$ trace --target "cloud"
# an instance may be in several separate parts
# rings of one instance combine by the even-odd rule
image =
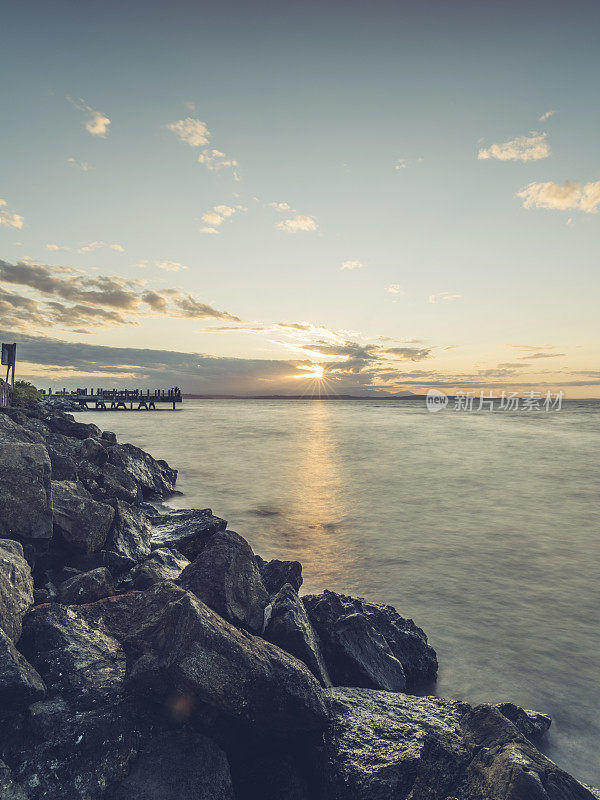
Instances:
[[[70,157],[65,160],[70,166],[75,167],[83,171],[89,171],[95,168],[88,163],[89,162],[80,161],[72,157]]]
[[[23,227],[24,221],[23,217],[16,213],[12,212],[5,208],[7,204],[6,200],[0,199],[0,225],[20,229]]]
[[[431,348],[420,348],[398,347],[392,347],[394,348],[389,348],[384,351],[387,354],[404,360],[415,361],[419,361],[428,358],[431,354]]]
[[[77,249],[77,253],[81,254],[94,251],[101,248],[107,248],[121,253],[125,252],[124,248],[119,243],[111,243],[109,244],[103,241],[96,241],[84,243]]]
[[[198,155],[198,162],[204,165],[210,171],[218,171],[229,168],[233,170],[234,179],[239,181],[239,176],[237,169],[239,165],[237,161],[226,156],[223,152],[216,149],[209,150],[207,149]]]
[[[478,160],[494,159],[503,161],[512,160],[524,161],[539,160],[550,156],[550,149],[546,140],[547,134],[545,133],[539,134],[534,132],[527,136],[522,136],[500,144],[493,144],[488,148],[483,148],[478,151]]]
[[[555,114],[557,112],[554,110],[549,110],[545,112],[540,116],[538,121],[543,122],[547,120]]]
[[[46,244],[46,248],[50,251],[56,252],[57,251],[68,251],[71,249],[67,246],[62,246],[52,243],[48,243],[50,244]]]
[[[274,208],[279,211],[284,212],[290,212],[293,210],[289,203],[285,202],[270,202],[269,206]]]
[[[170,123],[166,127],[170,130],[182,141],[192,147],[199,147],[208,144],[211,135],[205,122],[201,120],[189,117]]]
[[[393,284],[386,288],[386,292],[393,294],[399,294],[403,293],[401,288],[399,284]]]
[[[202,221],[207,227],[201,228],[202,232],[213,234],[220,232],[216,229],[221,226],[224,221],[239,212],[243,212],[247,210],[244,206],[240,205],[232,206],[222,204],[215,206],[209,211],[202,216]]]
[[[82,99],[74,100],[70,97],[67,98],[77,110],[85,112],[87,118],[84,124],[87,131],[94,136],[105,138],[108,134],[111,121],[105,113],[94,109],[90,106]]]
[[[530,359],[544,359],[558,357],[563,357],[567,355],[564,353],[555,353],[537,352],[527,355],[522,356],[518,358],[523,360]]]
[[[294,233],[302,231],[315,231],[318,227],[316,220],[310,216],[299,214],[294,217],[281,221],[276,226],[277,228],[288,233]]]
[[[567,180],[562,185],[552,181],[531,183],[515,195],[523,200],[523,208],[541,208],[557,210],[568,210],[575,209],[588,213],[595,213],[600,203],[600,181],[590,182],[584,184]]]
[[[430,295],[427,301],[431,304],[436,304],[442,302],[451,301],[462,298],[462,295],[455,293],[443,292],[438,293]]]
[[[365,265],[361,261],[355,260],[353,261],[347,261],[343,262],[340,268],[342,270],[351,270],[360,269]]]
[[[396,170],[402,170],[407,168],[410,166],[423,162],[423,157],[418,157],[414,159],[398,158],[394,166]]]
[[[181,264],[178,262],[170,260],[165,260],[161,261],[157,261],[156,264],[157,267],[163,270],[172,272],[176,272],[189,269],[189,267]]]

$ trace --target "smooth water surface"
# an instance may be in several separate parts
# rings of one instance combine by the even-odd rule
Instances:
[[[600,786],[599,750],[600,557],[600,402],[565,403],[559,412],[427,412],[422,401],[186,400],[178,411],[88,413],[87,418],[179,468],[179,495],[170,502],[175,507],[210,507],[248,540],[263,558],[299,559],[304,565],[304,593],[328,588],[389,603],[424,628],[441,661],[436,693],[475,702],[508,700],[552,714],[554,722],[544,750],[579,779]]]

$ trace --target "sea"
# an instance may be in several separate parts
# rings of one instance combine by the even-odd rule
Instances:
[[[561,409],[457,410],[450,405],[432,414],[423,400],[186,399],[178,410],[87,412],[85,417],[179,469],[178,494],[168,502],[172,507],[209,507],[250,542],[255,552],[267,559],[297,559],[303,563],[303,593],[331,590],[389,604],[424,628],[439,657],[439,679],[429,692],[474,703],[509,701],[550,714],[554,720],[542,750],[582,782],[600,784],[600,401],[563,401]]]

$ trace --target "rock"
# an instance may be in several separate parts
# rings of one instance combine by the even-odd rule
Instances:
[[[177,476],[177,470],[172,469],[163,461],[157,461],[149,454],[130,444],[117,444],[109,448],[109,462],[115,466],[130,474],[131,476],[141,488],[144,497],[164,497],[173,493]]]
[[[184,569],[179,579],[182,586],[192,592],[210,608],[235,625],[242,627],[254,633],[261,633],[264,622],[264,611],[270,599],[263,585],[251,546],[241,537],[233,531],[219,531],[209,538],[205,546],[190,565]]]
[[[285,584],[290,584],[298,593],[303,582],[302,575],[302,566],[300,562],[296,561],[288,561],[272,560],[268,562],[256,555],[256,559],[263,583],[269,594],[273,596],[279,592]]]
[[[433,732],[444,734],[455,732],[465,708],[464,704],[433,697],[417,697],[396,693],[365,689],[333,688],[325,691],[330,703],[331,724],[325,733],[323,751],[324,796],[331,800],[389,800],[393,798],[405,798],[414,781],[427,734]],[[437,800],[444,795],[432,794],[430,800]]]
[[[34,605],[37,605],[49,602],[50,600],[50,593],[47,589],[43,588],[34,588],[33,595],[33,601]]]
[[[11,716],[22,711],[29,705],[45,696],[45,686],[38,673],[16,649],[12,640],[0,629],[0,718]]]
[[[101,440],[108,446],[117,444],[117,437],[115,433],[111,431],[103,431],[101,435]]]
[[[165,548],[175,549],[190,560],[194,559],[204,546],[208,538],[215,533],[226,529],[227,522],[213,515],[211,509],[186,509],[169,512],[165,514],[158,514],[152,518],[153,532],[151,545],[152,549]]]
[[[114,510],[110,505],[93,500],[83,485],[79,483],[64,481],[52,481],[52,491],[54,511],[54,523],[62,538],[71,548],[84,553],[92,553],[102,548],[107,538],[115,514]]]
[[[68,579],[59,586],[59,602],[66,605],[75,604],[90,603],[114,594],[115,589],[111,573],[103,566],[90,571],[78,574]]]
[[[321,640],[323,652],[330,676],[335,685],[355,685],[371,688],[384,688],[378,681],[388,682],[385,688],[390,688],[389,680],[398,685],[402,683],[398,669],[389,659],[390,654],[401,664],[406,680],[406,688],[411,691],[434,680],[437,674],[437,660],[435,652],[428,644],[426,635],[412,620],[401,617],[393,607],[369,602],[359,598],[353,598],[326,590],[322,595],[304,595],[303,601],[312,624]],[[384,641],[390,650],[388,654],[385,649]],[[359,620],[355,615],[364,618]]]
[[[129,774],[111,795],[111,800],[234,800],[234,796],[229,768],[225,754],[212,740],[191,730],[167,732],[156,736],[148,742],[132,765]]]
[[[190,715],[206,721],[212,715],[231,723],[236,722],[288,735],[322,728],[328,718],[321,688],[315,678],[303,664],[264,640],[237,629],[217,615],[192,594],[167,581],[142,592],[126,595],[81,608],[90,614],[100,615],[110,630],[127,634],[123,642],[129,663],[128,686],[138,695],[161,703],[178,717]]]
[[[46,448],[42,444],[10,443],[0,445],[0,538],[50,538],[52,534],[51,465]]]
[[[28,796],[23,788],[13,781],[12,772],[6,763],[0,760],[0,797],[4,800],[29,800]]]
[[[83,440],[90,438],[98,439],[102,433],[96,425],[90,423],[88,424],[75,421],[72,415],[59,412],[53,412],[45,416],[44,420],[46,424],[52,432],[61,434],[68,437]]]
[[[181,553],[164,548],[160,548],[153,551],[147,559],[132,569],[130,573],[132,584],[135,589],[143,590],[163,580],[177,581],[183,570],[191,563]]]
[[[0,539],[0,629],[4,631],[9,638],[17,642],[21,634],[22,620],[25,614],[33,602],[33,581],[30,568],[23,555],[22,545],[16,541]]]
[[[136,562],[132,559],[107,550],[101,550],[90,554],[76,553],[67,555],[67,560],[80,572],[86,572],[97,569],[104,566],[111,574],[115,578],[135,566]]]
[[[115,513],[112,529],[108,541],[108,548],[113,552],[131,559],[136,562],[140,561],[150,555],[151,547],[152,527],[148,518],[144,511],[119,499],[110,501]]]
[[[13,414],[9,416],[8,411],[10,410],[0,408],[0,445],[11,443],[44,444],[44,437],[38,432],[32,431],[26,428],[10,417],[17,415]],[[23,422],[27,419],[20,415]]]
[[[527,738],[533,741],[537,740],[547,732],[551,724],[551,717],[540,712],[526,709],[509,702],[503,702],[494,706],[503,716],[510,720],[520,733],[521,733]]]
[[[40,674],[48,690],[50,698],[59,694],[68,700],[70,706],[79,710],[93,708],[120,699],[126,668],[125,655],[119,643],[99,621],[92,625],[80,610],[86,607],[51,604],[34,608],[25,618],[22,637],[19,644],[20,650]]]
[[[48,451],[51,463],[52,480],[61,481],[77,481],[78,475],[77,464],[70,456],[62,454],[52,447],[48,446]]]
[[[142,492],[140,486],[126,471],[107,462],[101,468],[89,462],[80,462],[78,466],[78,473],[79,479],[95,500],[102,501],[113,499],[119,499],[131,504],[136,504],[142,499]]]
[[[90,462],[100,467],[104,465],[108,459],[108,452],[98,439],[89,437],[81,441],[79,450],[80,452],[80,459]]]
[[[331,686],[331,682],[322,656],[320,642],[311,624],[303,604],[293,587],[289,584],[285,584],[272,601],[270,616],[263,635],[266,640],[276,645],[305,663],[311,671],[324,687]]]

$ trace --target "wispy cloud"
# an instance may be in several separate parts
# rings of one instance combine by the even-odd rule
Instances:
[[[518,357],[522,360],[541,359],[553,358],[558,357],[562,357],[566,356],[566,353],[554,353],[540,352],[536,352],[531,354]]]
[[[288,202],[278,202],[269,202],[269,206],[281,212],[292,212],[293,210]]]
[[[570,210],[574,209],[589,213],[595,213],[600,203],[600,180],[594,182],[582,183],[574,181],[566,181],[562,184],[556,183],[552,181],[531,183],[515,195],[521,199],[524,208],[541,208],[557,210]]]
[[[210,137],[210,133],[206,123],[201,120],[189,117],[167,124],[167,128],[173,132],[179,139],[192,147],[199,147],[208,144]]]
[[[397,284],[393,284],[386,288],[386,292],[397,295],[402,293],[401,285]]]
[[[540,116],[538,121],[543,122],[544,122],[554,115],[557,112],[554,110],[549,110],[545,112]]]
[[[24,221],[23,217],[20,215],[7,209],[7,201],[0,199],[0,225],[20,229],[23,227]]]
[[[418,157],[413,159],[401,158],[397,159],[394,166],[395,170],[402,170],[419,163],[423,162],[423,157]]]
[[[114,251],[122,253],[125,252],[123,246],[117,243],[107,243],[103,241],[94,241],[92,242],[84,243],[77,249],[77,253],[82,254],[103,248],[107,248]]]
[[[215,234],[219,233],[218,228],[222,225],[225,220],[231,218],[234,214],[248,210],[242,205],[229,206],[225,204],[221,204],[215,206],[209,211],[202,216],[202,222],[206,225],[201,229],[203,233]]]
[[[350,260],[342,263],[340,270],[354,270],[363,268],[364,264],[358,260]]]
[[[441,302],[445,302],[457,300],[462,298],[462,295],[457,293],[443,292],[433,294],[428,297],[428,302],[431,304],[437,304]]]
[[[70,157],[65,160],[71,166],[81,170],[82,171],[86,172],[94,169],[92,165],[84,161],[80,161],[74,157]]]
[[[189,267],[178,262],[168,259],[166,260],[156,262],[156,266],[164,271],[175,272],[181,271],[189,269]]]
[[[87,118],[84,124],[86,130],[92,135],[98,137],[105,138],[109,132],[111,121],[105,113],[94,109],[86,103],[83,99],[75,100],[70,97],[67,98],[75,108],[85,113]]]
[[[239,166],[238,161],[227,157],[224,153],[216,149],[205,150],[198,155],[198,162],[204,165],[209,171],[218,171],[229,168],[233,170],[234,179],[239,180],[239,176],[237,169]]]
[[[307,232],[317,230],[318,225],[314,217],[301,214],[299,214],[294,217],[278,222],[276,226],[278,229],[288,233]]]
[[[478,152],[478,160],[494,159],[503,161],[512,160],[522,161],[524,162],[546,158],[550,155],[550,148],[547,141],[547,134],[533,132],[528,136],[521,136],[503,143],[497,143],[493,144],[487,148],[481,148]]]

